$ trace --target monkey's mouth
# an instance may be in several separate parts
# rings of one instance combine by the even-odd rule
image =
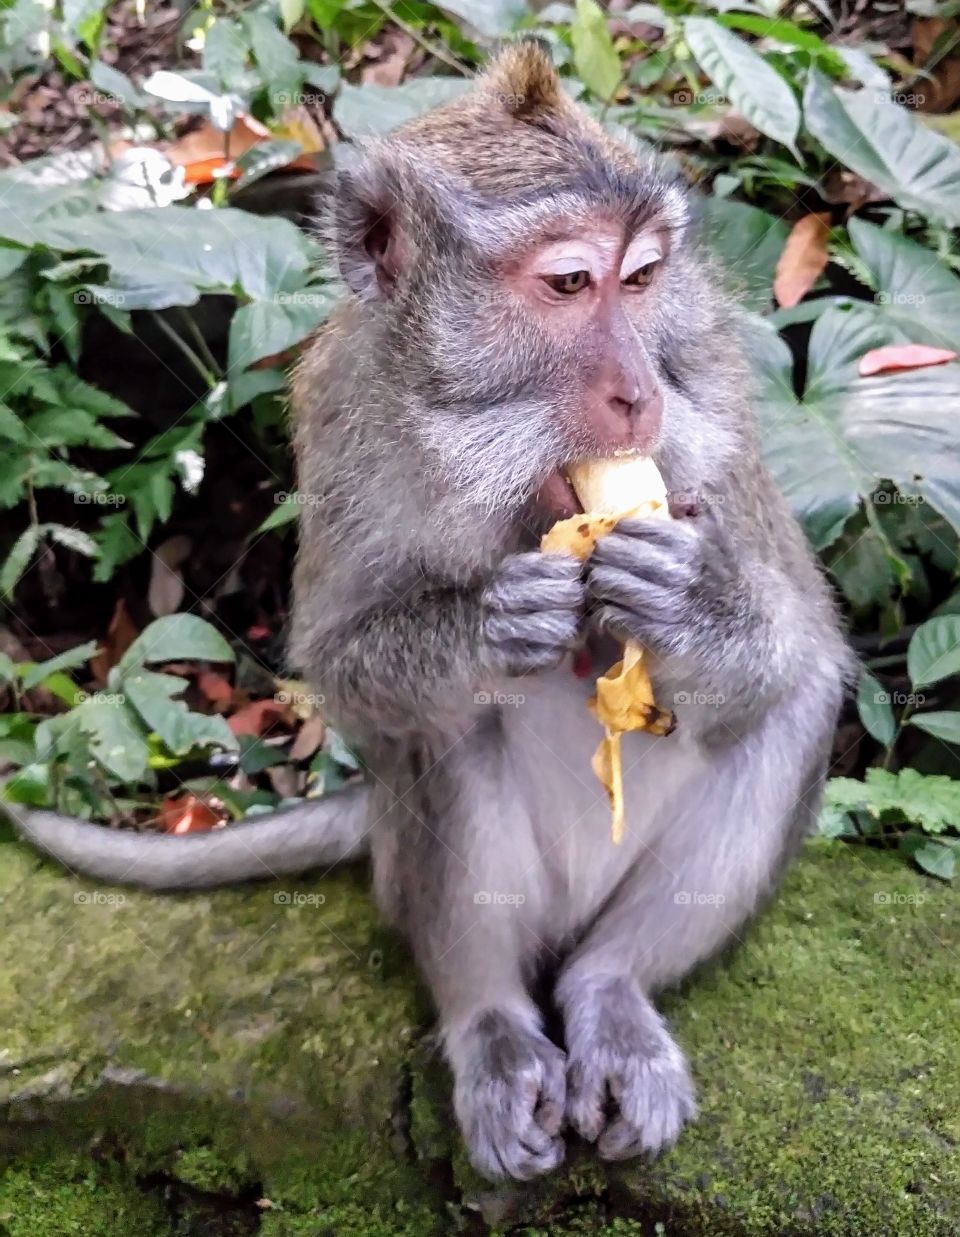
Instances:
[[[538,505],[548,514],[555,519],[564,519],[583,512],[583,508],[571,484],[562,470],[558,469],[549,475],[538,491],[537,498]]]

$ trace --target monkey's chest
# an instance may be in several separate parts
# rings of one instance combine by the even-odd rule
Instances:
[[[639,862],[652,862],[658,839],[668,830],[684,785],[689,783],[695,758],[682,734],[658,737],[637,732],[623,735],[622,750],[625,805],[625,830],[622,844],[612,842],[610,806],[607,794],[591,769],[591,760],[604,731],[586,708],[594,689],[594,675],[578,677],[568,664],[550,675],[513,682],[506,690],[515,703],[501,711],[510,760],[543,863],[545,904],[563,931],[572,931],[589,920],[629,869]]]

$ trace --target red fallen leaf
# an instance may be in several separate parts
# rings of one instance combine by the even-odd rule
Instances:
[[[228,704],[233,700],[234,689],[228,680],[222,675],[212,671],[204,671],[197,678],[197,685],[207,700],[214,704]]]
[[[189,184],[204,185],[212,183],[216,179],[224,176],[230,179],[238,179],[242,173],[232,160],[226,160],[222,155],[190,162],[184,165],[184,183]]]
[[[124,600],[120,598],[117,602],[108,627],[105,645],[91,660],[91,668],[96,681],[101,687],[105,684],[109,670],[120,661],[123,655],[138,636],[140,631],[128,614]]]
[[[809,214],[798,221],[792,229],[777,264],[773,291],[779,306],[787,308],[797,305],[810,290],[827,265],[830,217],[828,213]]]
[[[943,364],[956,359],[958,353],[952,350],[917,344],[886,346],[870,350],[861,357],[858,363],[858,372],[860,376],[869,376],[885,372],[908,370]]]
[[[164,799],[160,807],[159,818],[165,832],[179,834],[207,831],[222,823],[225,817],[218,814],[209,804],[192,794],[186,794],[178,797]]]
[[[295,719],[288,705],[274,699],[268,699],[254,701],[240,709],[227,720],[230,728],[235,735],[244,735],[259,737],[279,723],[286,728],[292,728]]]

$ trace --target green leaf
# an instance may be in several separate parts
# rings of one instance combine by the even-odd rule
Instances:
[[[960,350],[960,278],[927,248],[897,232],[880,228],[854,216],[848,223],[849,233],[858,255],[867,269],[876,292],[874,299],[879,314],[909,341]]]
[[[100,527],[95,536],[99,551],[98,558],[94,568],[93,577],[96,582],[104,582],[111,579],[118,566],[132,559],[144,549],[144,543],[132,532],[126,514],[114,513],[102,519]]]
[[[115,99],[123,106],[131,109],[145,106],[148,101],[125,74],[100,60],[94,60],[90,67],[89,74],[91,83],[99,90]]]
[[[750,45],[708,17],[688,17],[683,20],[684,37],[699,65],[723,94],[729,99],[748,122],[767,136],[781,143],[796,154],[796,139],[800,123],[800,108],[789,85]]]
[[[135,289],[144,285],[144,271],[150,271],[150,286],[191,287],[206,292],[234,293],[238,288],[250,298],[270,300],[279,292],[300,288],[308,277],[312,256],[307,238],[294,224],[280,217],[259,217],[237,209],[202,210],[180,205],[149,209],[84,214],[79,225],[76,216],[64,217],[44,213],[44,194],[50,192],[38,186],[17,185],[18,190],[30,190],[17,200],[17,212],[0,213],[0,234],[27,245],[41,244],[63,252],[91,251],[102,255],[111,268],[111,287]]]
[[[242,17],[253,55],[268,87],[268,91],[274,103],[281,106],[298,102],[295,96],[303,83],[303,70],[296,47],[264,12],[248,11]]]
[[[124,782],[136,782],[147,770],[148,750],[139,718],[123,703],[92,697],[73,710],[69,716],[72,723],[87,736],[94,757],[110,773]]]
[[[177,755],[185,755],[195,748],[214,746],[236,751],[238,743],[224,718],[216,715],[209,716],[189,711],[185,702],[172,698],[180,695],[188,686],[187,680],[178,677],[142,670],[123,676],[123,694],[150,729],[157,733],[168,750]]]
[[[96,543],[91,536],[79,529],[55,523],[43,525],[44,530],[52,540],[75,552],[93,558],[97,557],[98,549]]]
[[[96,639],[67,650],[41,663],[35,663],[23,674],[23,689],[28,690],[41,684],[54,672],[72,670],[83,666],[97,653],[99,645]]]
[[[835,76],[844,76],[847,66],[843,56],[816,34],[785,18],[775,18],[764,15],[743,13],[723,13],[714,19],[723,27],[739,29],[763,38],[767,38],[809,52],[821,62],[826,70]]]
[[[944,841],[932,840],[920,834],[908,834],[901,839],[901,849],[911,856],[922,869],[932,875],[948,880],[954,877],[956,870],[956,852],[955,845]]]
[[[10,802],[35,807],[44,807],[50,804],[50,766],[46,763],[32,763],[21,768],[0,787],[1,796]]]
[[[791,230],[783,220],[765,211],[739,202],[710,197],[703,201],[704,237],[707,245],[722,261],[731,274],[734,284],[741,290],[747,308],[759,312],[768,307],[772,297],[772,286],[777,264]]]
[[[300,154],[302,147],[298,141],[280,139],[259,143],[246,152],[235,163],[241,174],[232,187],[233,193],[253,183],[272,172],[288,165]]]
[[[489,39],[494,39],[512,32],[530,12],[529,6],[522,0],[440,0],[437,7],[462,19],[481,35]]]
[[[867,87],[856,92],[833,86],[814,70],[808,78],[804,99],[804,114],[807,128],[837,161],[883,190],[899,204],[950,227],[960,226],[960,149],[956,144],[922,126],[910,111],[892,101],[881,92]]]
[[[203,71],[212,75],[222,89],[229,91],[241,88],[246,78],[246,65],[250,45],[240,24],[229,17],[219,16],[206,32],[203,51]]]
[[[305,11],[305,0],[280,0],[279,6],[284,32],[288,34],[293,27],[301,20]]]
[[[570,31],[577,74],[596,97],[605,102],[610,103],[622,80],[623,72],[621,63],[608,27],[606,14],[594,0],[576,0],[576,16]]]
[[[960,400],[960,364],[860,378],[856,362],[866,351],[890,342],[889,331],[869,307],[853,307],[847,312],[829,307],[814,324],[809,343],[806,388],[800,401],[793,393],[790,355],[781,341],[764,340],[760,332],[750,346],[763,380],[759,411],[764,455],[778,482],[818,549],[830,544],[863,500],[869,498],[882,480],[892,481],[902,493],[928,502],[956,528],[960,528],[960,419],[954,414]]]
[[[14,543],[0,569],[0,596],[7,598],[11,597],[16,586],[29,565],[39,542],[42,529],[40,525],[30,525],[20,535]]]
[[[897,727],[890,701],[890,696],[876,678],[868,672],[864,671],[861,676],[857,697],[857,706],[860,719],[868,733],[885,747],[889,747],[893,742],[896,735]]]
[[[918,688],[936,683],[954,674],[960,673],[960,615],[944,615],[927,621],[917,628],[909,644],[907,656],[907,668],[912,685]]]
[[[131,645],[119,663],[121,677],[145,664],[174,661],[187,661],[234,662],[235,656],[230,646],[211,624],[195,615],[184,612],[161,617],[150,624]]]
[[[289,500],[289,496],[285,496],[286,501],[279,501],[272,512],[261,522],[256,531],[265,532],[285,526],[296,521],[300,512],[300,508],[297,502]]]
[[[960,781],[939,775],[925,775],[908,768],[896,773],[877,768],[869,768],[864,782],[846,778],[828,779],[825,789],[825,802],[832,807],[848,811],[864,811],[875,817],[891,814],[917,824],[928,833],[938,834],[949,828],[955,828],[960,820]]]
[[[302,341],[328,317],[336,301],[336,295],[330,287],[315,287],[288,294],[281,294],[275,302],[260,301],[243,306],[235,313],[230,326],[228,357],[228,372],[232,378],[239,375],[251,365],[265,357],[282,353]]]
[[[928,713],[914,715],[909,718],[909,723],[939,739],[954,744],[960,745],[960,711],[932,711]]]
[[[370,85],[356,86],[344,80],[333,107],[334,120],[347,138],[382,135],[437,106],[450,102],[464,94],[471,86],[470,79],[451,77],[421,77],[394,87]]]

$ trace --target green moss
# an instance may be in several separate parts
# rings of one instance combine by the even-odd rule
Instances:
[[[138,1190],[121,1167],[110,1163],[97,1163],[82,1155],[65,1155],[52,1162],[28,1160],[7,1168],[0,1178],[0,1232],[11,1237],[127,1237],[134,1232],[140,1237],[160,1237],[170,1232],[165,1214],[157,1201]]]
[[[157,1177],[190,1194],[236,1200],[246,1233],[427,1236],[476,1227],[478,1211],[488,1232],[626,1237],[858,1237],[863,1234],[939,1237],[960,1232],[960,966],[960,901],[952,890],[908,870],[895,856],[815,844],[790,874],[785,889],[733,957],[713,965],[664,1006],[699,1078],[701,1117],[673,1151],[654,1164],[606,1170],[587,1148],[572,1146],[565,1170],[528,1187],[491,1187],[469,1173],[450,1117],[448,1073],[424,1036],[428,1013],[403,951],[377,920],[358,873],[186,897],[153,897],[128,891],[102,902],[91,885],[66,878],[17,845],[0,849],[0,933],[18,946],[0,979],[0,1098],[9,1119],[0,1136],[8,1168],[0,1193],[0,1221],[10,1233],[112,1232],[84,1215],[96,1195],[125,1231],[172,1232],[146,1182]],[[305,895],[299,900],[274,900],[278,891]],[[109,1163],[90,1149],[114,1147]]]

